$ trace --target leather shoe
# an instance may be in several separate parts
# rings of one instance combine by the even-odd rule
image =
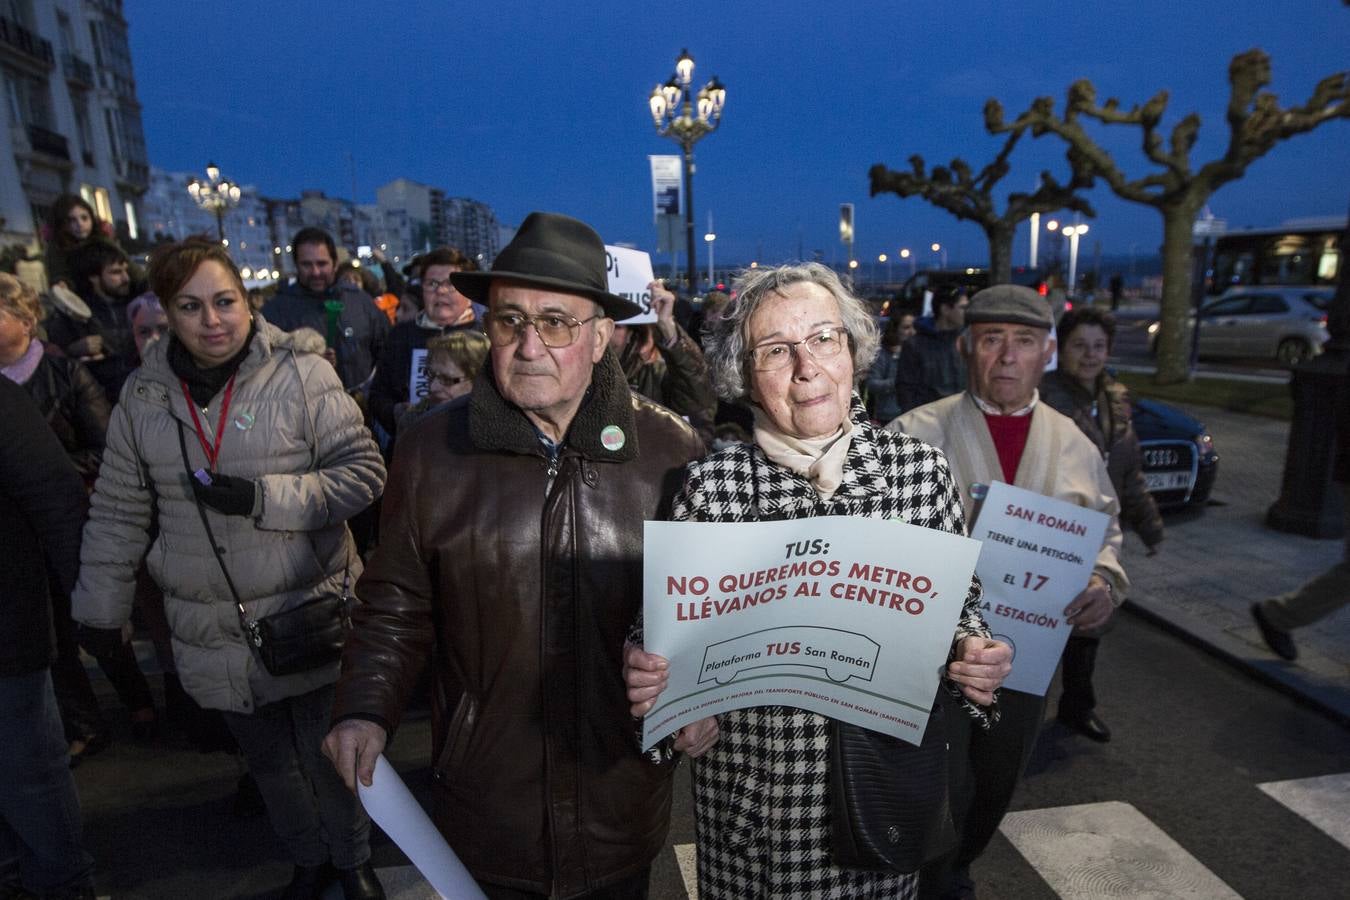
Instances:
[[[1080,714],[1070,715],[1061,712],[1057,717],[1060,722],[1090,739],[1099,743],[1108,743],[1111,738],[1111,731],[1101,718],[1092,710],[1088,710]]]
[[[338,869],[337,872],[345,900],[385,900],[386,895],[371,863],[367,862],[350,869]]]
[[[1289,632],[1279,628],[1267,618],[1260,603],[1254,603],[1251,608],[1251,612],[1263,638],[1271,650],[1285,660],[1292,661],[1297,658],[1297,648]]]
[[[334,881],[336,873],[330,863],[326,862],[317,866],[304,866],[296,865],[290,882],[279,897],[279,900],[319,900],[324,890]]]

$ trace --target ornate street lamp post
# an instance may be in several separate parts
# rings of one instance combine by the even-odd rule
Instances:
[[[225,211],[239,204],[241,190],[237,185],[221,177],[220,169],[212,162],[208,162],[206,169],[207,180],[203,182],[196,178],[189,179],[187,189],[194,202],[203,210],[214,213],[217,222],[218,238],[223,245],[225,241],[223,223]]]
[[[687,266],[690,289],[694,291],[697,281],[692,193],[693,149],[695,143],[716,129],[720,123],[726,92],[725,88],[715,76],[694,94],[691,89],[694,61],[686,49],[676,61],[676,71],[665,84],[656,86],[649,97],[649,106],[657,133],[680,144],[683,156],[685,191],[685,219]]]

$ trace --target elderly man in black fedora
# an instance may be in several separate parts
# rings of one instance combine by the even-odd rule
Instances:
[[[607,291],[604,243],[588,225],[560,214],[532,213],[488,272],[452,274],[457,290],[490,308],[484,323],[492,350],[469,398],[434,412],[400,437],[385,498],[380,544],[361,581],[326,751],[348,784],[370,783],[375,758],[398,725],[405,701],[428,664],[433,673],[433,819],[489,897],[645,898],[650,864],[666,841],[672,773],[640,754],[622,677],[623,639],[642,606],[642,522],[664,516],[687,462],[701,453],[700,441],[679,417],[631,392],[608,342],[615,321],[637,313],[636,305]],[[686,747],[710,737],[690,733]]]

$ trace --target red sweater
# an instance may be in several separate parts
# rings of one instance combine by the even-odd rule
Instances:
[[[997,452],[1006,483],[1013,484],[1028,437],[1032,417],[1030,414],[1018,416],[986,414],[984,416]]]

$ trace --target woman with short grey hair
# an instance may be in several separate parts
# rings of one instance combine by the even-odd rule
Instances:
[[[766,300],[777,295],[793,284],[812,283],[824,288],[835,300],[843,330],[848,335],[854,372],[867,372],[879,349],[880,337],[873,319],[863,302],[849,292],[835,272],[821,264],[812,262],[745,270],[736,281],[736,299],[725,307],[721,316],[713,322],[705,336],[705,353],[713,386],[719,397],[727,401],[746,400],[749,394],[747,361],[748,323]]]
[[[829,269],[814,263],[750,270],[737,282],[738,295],[709,333],[708,358],[716,391],[726,400],[748,399],[754,412],[754,442],[732,444],[688,466],[686,482],[675,499],[671,516],[675,521],[746,522],[838,515],[904,520],[916,525],[964,535],[964,508],[944,456],[937,450],[911,437],[882,430],[871,424],[855,388],[855,372],[868,370],[880,342],[870,314]],[[791,706],[760,706],[735,710],[682,728],[675,746],[699,758],[693,771],[699,891],[704,898],[914,898],[918,877],[911,871],[870,871],[838,864],[832,847],[829,784],[831,719]],[[959,714],[987,722],[995,688],[1010,669],[1011,648],[992,639],[980,611],[981,586],[973,579],[953,638],[952,658],[940,696],[963,706]],[[634,645],[625,652],[625,676],[633,715],[646,715],[667,683],[663,659]]]

